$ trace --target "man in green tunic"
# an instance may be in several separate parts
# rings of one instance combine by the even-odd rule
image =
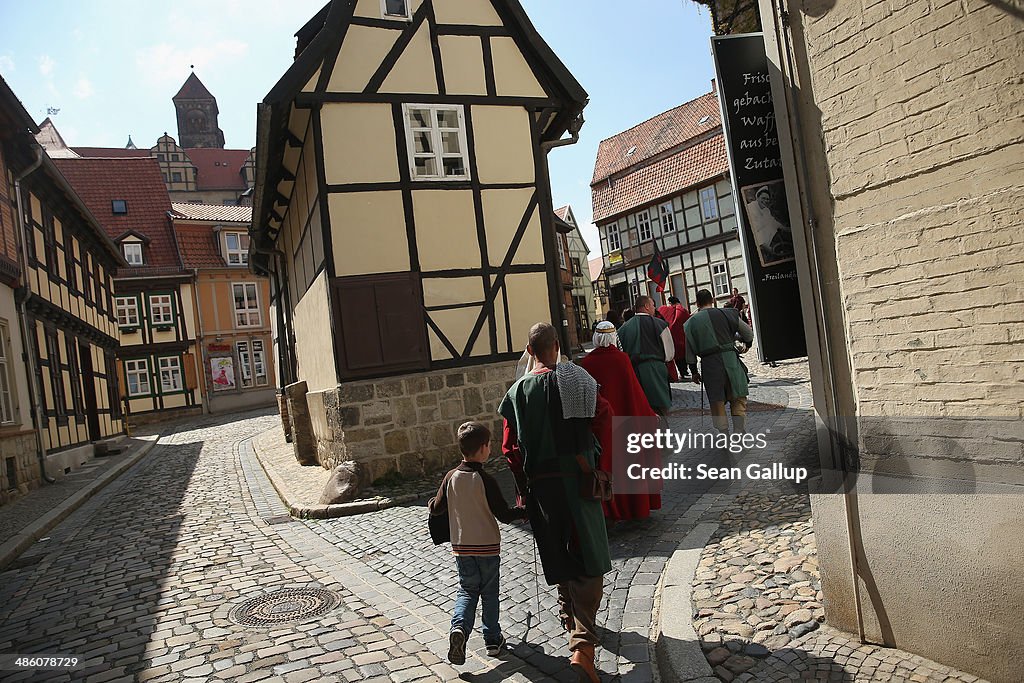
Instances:
[[[531,327],[527,350],[537,365],[511,386],[498,409],[505,420],[503,449],[525,501],[530,522],[537,543],[546,582],[557,587],[562,625],[569,633],[569,647],[572,652],[571,665],[581,683],[599,683],[594,663],[594,650],[599,641],[594,625],[602,597],[604,574],[611,570],[610,554],[601,502],[581,497],[580,482],[583,466],[594,469],[599,461],[600,448],[595,434],[606,419],[611,419],[607,402],[597,395],[597,384],[583,369],[570,363],[559,364],[559,347],[555,328],[546,322]]]
[[[655,317],[654,300],[647,296],[640,296],[634,304],[635,315],[621,327],[617,334],[623,351],[629,355],[642,388],[652,408],[660,415],[665,415],[671,407],[671,394],[666,363],[674,359],[675,347],[668,325],[665,321]]]
[[[746,372],[741,364],[736,346],[737,338],[749,347],[753,340],[753,333],[750,327],[740,319],[738,310],[731,308],[717,309],[711,291],[704,289],[697,292],[698,312],[690,317],[684,325],[686,340],[686,361],[691,370],[694,382],[702,382],[707,393],[715,426],[719,431],[728,432],[729,424],[725,409],[725,402],[729,401],[735,432],[745,432],[746,399],[748,392],[748,380]],[[697,373],[697,356],[701,359],[700,373]]]

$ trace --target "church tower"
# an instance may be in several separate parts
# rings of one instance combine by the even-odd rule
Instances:
[[[225,144],[223,132],[218,126],[218,109],[216,99],[192,72],[177,94],[172,98],[176,111],[179,143],[182,148],[224,148]]]

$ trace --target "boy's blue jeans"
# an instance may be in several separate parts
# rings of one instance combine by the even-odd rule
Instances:
[[[499,568],[500,556],[460,556],[456,560],[459,576],[459,585],[455,602],[454,615],[451,621],[451,628],[461,630],[468,638],[473,629],[478,599],[482,602],[482,628],[485,645],[495,645],[501,642],[502,636],[499,624]]]

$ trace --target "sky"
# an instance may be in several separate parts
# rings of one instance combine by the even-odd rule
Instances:
[[[322,5],[325,0],[176,0],[172,3],[113,0],[41,0],[30,4],[0,0],[0,73],[39,123],[51,108],[60,111],[50,116],[69,146],[125,146],[129,135],[138,147],[151,147],[164,131],[176,137],[176,118],[171,100],[193,68],[218,102],[220,125],[229,148],[251,148],[255,143],[256,107],[292,61],[295,44],[294,34]],[[578,144],[554,149],[548,154],[554,207],[570,204],[593,256],[600,255],[600,246],[591,219],[590,181],[599,141],[709,91],[713,71],[709,43],[711,32],[709,11],[691,0],[520,0],[536,28],[591,96]]]

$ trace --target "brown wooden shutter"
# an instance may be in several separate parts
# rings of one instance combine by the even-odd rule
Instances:
[[[195,361],[195,357],[193,353],[185,353],[182,360],[184,368],[183,369],[186,387],[190,390],[194,390],[198,388],[198,381]]]
[[[335,346],[343,376],[351,377],[379,375],[398,371],[428,369],[430,361],[422,303],[421,286],[418,273],[399,273],[380,275],[333,279],[331,297],[335,326]]]
[[[113,360],[116,371],[118,392],[118,398],[123,399],[126,395],[127,386],[125,378],[123,362],[119,359]]]

